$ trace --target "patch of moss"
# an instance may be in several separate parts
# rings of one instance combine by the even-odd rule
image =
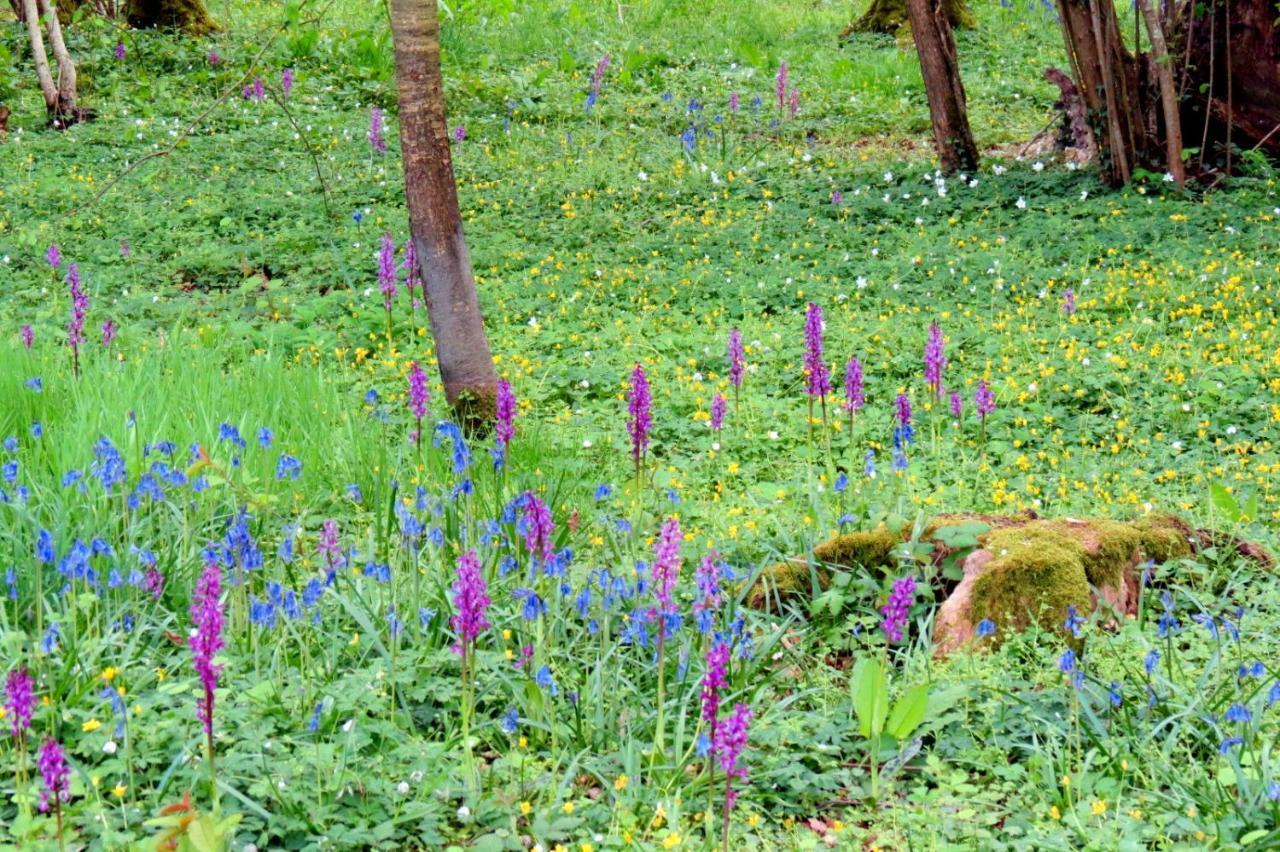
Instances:
[[[1165,513],[1153,513],[1133,520],[1130,524],[1139,536],[1139,546],[1145,558],[1161,563],[1177,559],[1190,557],[1193,553],[1191,538],[1195,531],[1183,520],[1173,515]]]
[[[1051,529],[1023,527],[995,531],[987,536],[984,547],[995,555],[984,571],[975,581],[971,599],[971,620],[975,625],[987,617],[1001,627],[1022,630],[1035,623],[1048,630],[1062,631],[1069,606],[1075,605],[1081,613],[1087,613],[1091,605],[1091,595],[1085,571],[1082,546],[1074,540]]]
[[[1132,564],[1134,555],[1140,548],[1141,537],[1135,528],[1128,524],[1106,519],[1093,518],[1081,521],[1061,519],[1037,522],[1029,528],[1047,529],[1071,539],[1081,546],[1081,559],[1087,579],[1092,585],[1117,587],[1122,582],[1125,569]]]
[[[839,535],[814,548],[814,559],[819,562],[847,568],[857,567],[870,568],[888,567],[894,564],[892,553],[894,547],[901,543],[901,538],[886,527],[882,526],[872,531],[862,531]]]
[[[825,590],[830,583],[830,572],[819,566],[813,566],[813,574],[807,562],[800,560],[789,560],[773,564],[763,570],[747,596],[747,604],[754,609],[771,610],[775,604],[811,594],[815,580],[819,590]]]

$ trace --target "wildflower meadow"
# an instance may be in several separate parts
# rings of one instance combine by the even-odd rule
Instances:
[[[81,121],[47,125],[19,6],[0,9],[0,101],[11,109],[0,160],[0,849],[434,849],[599,851],[629,849],[1280,849],[1280,169],[1259,150],[1240,150],[1230,179],[1182,188],[1156,171],[1114,188],[1088,163],[1021,145],[1059,116],[1044,65],[1066,63],[1053,2],[973,2],[974,28],[956,30],[981,165],[944,174],[932,156],[928,103],[909,35],[838,38],[856,10],[831,1],[439,2],[447,149],[493,378],[479,401],[457,393],[458,358],[440,342],[467,311],[465,292],[434,292],[444,241],[423,240],[411,169],[425,134],[401,135],[411,116],[398,17],[407,3],[205,1],[212,29],[144,28],[82,5],[60,28],[80,74]]]

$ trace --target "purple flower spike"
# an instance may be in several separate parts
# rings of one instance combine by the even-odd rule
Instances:
[[[116,336],[119,327],[112,319],[106,319],[101,326],[102,344],[104,348],[109,348]]]
[[[924,352],[924,370],[926,380],[935,397],[942,397],[942,377],[947,361],[945,354],[945,346],[940,326],[935,322],[930,325],[928,338]]]
[[[949,396],[949,406],[952,417],[958,420],[962,418],[964,401],[962,396],[957,391],[952,391]]]
[[[42,813],[48,811],[50,802],[66,802],[69,798],[69,786],[70,770],[67,764],[65,754],[59,742],[51,737],[46,737],[38,748],[37,765],[41,774],[44,787],[41,793],[39,809]]]
[[[845,400],[843,404],[844,410],[851,416],[857,413],[865,404],[864,382],[862,365],[856,356],[850,358],[846,365],[844,377]]]
[[[654,546],[655,556],[652,569],[653,592],[657,600],[660,615],[672,614],[676,612],[676,607],[672,596],[678,577],[681,564],[680,547],[683,540],[678,518],[672,516],[665,521]]]
[[[213,662],[215,656],[224,646],[223,635],[223,604],[221,600],[221,567],[215,562],[211,561],[206,563],[196,585],[191,608],[191,613],[195,629],[189,640],[195,669],[203,689],[203,696],[198,698],[197,715],[202,722],[207,737],[212,738],[215,696],[215,692],[222,666]]]
[[[745,354],[740,330],[735,327],[729,333],[727,352],[729,363],[728,377],[731,385],[737,390],[741,388],[745,370]]]
[[[710,411],[710,428],[714,431],[718,432],[722,429],[727,407],[727,402],[724,396],[716,392],[712,399]]]
[[[387,145],[383,136],[384,124],[382,109],[373,106],[370,113],[370,125],[367,137],[370,144],[375,153],[382,154],[387,153]]]
[[[524,531],[526,548],[534,559],[545,565],[554,556],[554,523],[549,507],[532,491],[526,491],[522,498],[523,519],[525,527]]]
[[[458,558],[457,577],[453,586],[453,602],[455,613],[450,623],[458,638],[458,644],[453,647],[455,653],[465,655],[466,647],[474,642],[481,632],[490,626],[485,615],[491,602],[487,594],[487,587],[482,575],[480,562],[476,550],[468,550]]]
[[[281,73],[281,89],[284,96],[288,98],[291,94],[294,83],[294,73],[292,68],[284,68]]]
[[[729,110],[731,114],[735,114],[739,111],[740,105],[740,98],[738,92],[735,91],[730,93],[729,100]]]
[[[708,652],[706,661],[707,669],[702,682],[701,703],[702,719],[711,726],[711,735],[713,739],[718,716],[720,703],[720,691],[727,683],[727,670],[730,654],[729,646],[726,642],[716,641]]]
[[[499,378],[496,397],[496,409],[495,438],[499,446],[505,450],[515,435],[515,420],[517,413],[517,401],[510,384],[505,378]]]
[[[427,413],[430,395],[428,390],[426,373],[416,361],[411,364],[408,379],[408,406],[411,412],[420,423]]]
[[[823,342],[824,326],[822,308],[815,303],[809,303],[806,314],[805,331],[805,350],[804,365],[807,381],[806,391],[810,397],[823,397],[831,392],[831,386],[829,370],[823,359]]]
[[[651,396],[646,374],[642,365],[637,362],[631,376],[631,388],[628,394],[628,432],[631,438],[634,463],[638,471],[649,444],[652,423],[651,414]]]
[[[916,585],[916,579],[912,576],[907,576],[895,581],[887,602],[881,611],[883,615],[882,628],[889,642],[899,642],[903,637],[903,629],[907,622],[909,610],[915,593]]]
[[[56,269],[60,268],[62,260],[59,246],[56,244],[50,244],[47,249],[45,257],[51,268]]]
[[[739,762],[747,743],[748,731],[752,717],[752,711],[748,705],[739,702],[734,708],[730,716],[717,726],[714,742],[714,753],[719,766],[726,776],[725,803],[726,811],[731,810],[736,803],[738,792],[734,785],[735,781],[745,784],[747,780],[746,766]]]
[[[31,349],[34,341],[34,334],[32,326],[29,324],[23,324],[20,330],[20,334],[21,340],[25,348],[29,350]]]
[[[390,313],[392,306],[392,302],[398,291],[398,279],[395,262],[395,243],[390,233],[384,233],[378,256],[378,274],[379,288],[384,298],[384,309]]]
[[[786,101],[788,89],[788,68],[785,60],[780,62],[775,78],[775,96],[778,108],[780,112],[786,105]]]
[[[30,727],[35,703],[33,678],[25,667],[19,667],[7,675],[5,686],[5,704],[6,714],[11,717],[10,728],[12,735],[16,737]]]
[[[996,402],[994,394],[989,387],[985,380],[980,380],[974,396],[974,403],[976,411],[983,420],[996,409]]]
[[[126,48],[123,42],[118,42],[115,46],[113,54],[116,61],[123,61],[126,57]]]
[[[1076,296],[1073,289],[1068,288],[1064,294],[1062,308],[1065,314],[1069,317],[1074,315],[1077,311],[1076,300]]]

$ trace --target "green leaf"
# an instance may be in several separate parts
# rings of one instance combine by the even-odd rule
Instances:
[[[895,705],[889,719],[886,731],[899,740],[905,739],[924,719],[927,711],[929,694],[929,685],[925,683],[910,687]]]
[[[864,657],[855,666],[852,678],[854,708],[859,721],[859,731],[864,738],[878,737],[882,731],[887,710],[886,682],[879,662],[872,658]]]
[[[1239,520],[1241,513],[1237,499],[1221,484],[1215,482],[1210,485],[1210,493],[1212,502],[1229,520],[1234,521]]]

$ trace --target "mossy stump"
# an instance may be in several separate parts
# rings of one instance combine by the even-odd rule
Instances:
[[[905,0],[873,0],[872,4],[862,16],[848,26],[841,34],[842,41],[858,33],[871,33],[894,34],[909,24]],[[965,0],[944,0],[943,5],[948,21],[953,28],[974,28],[977,23]]]

